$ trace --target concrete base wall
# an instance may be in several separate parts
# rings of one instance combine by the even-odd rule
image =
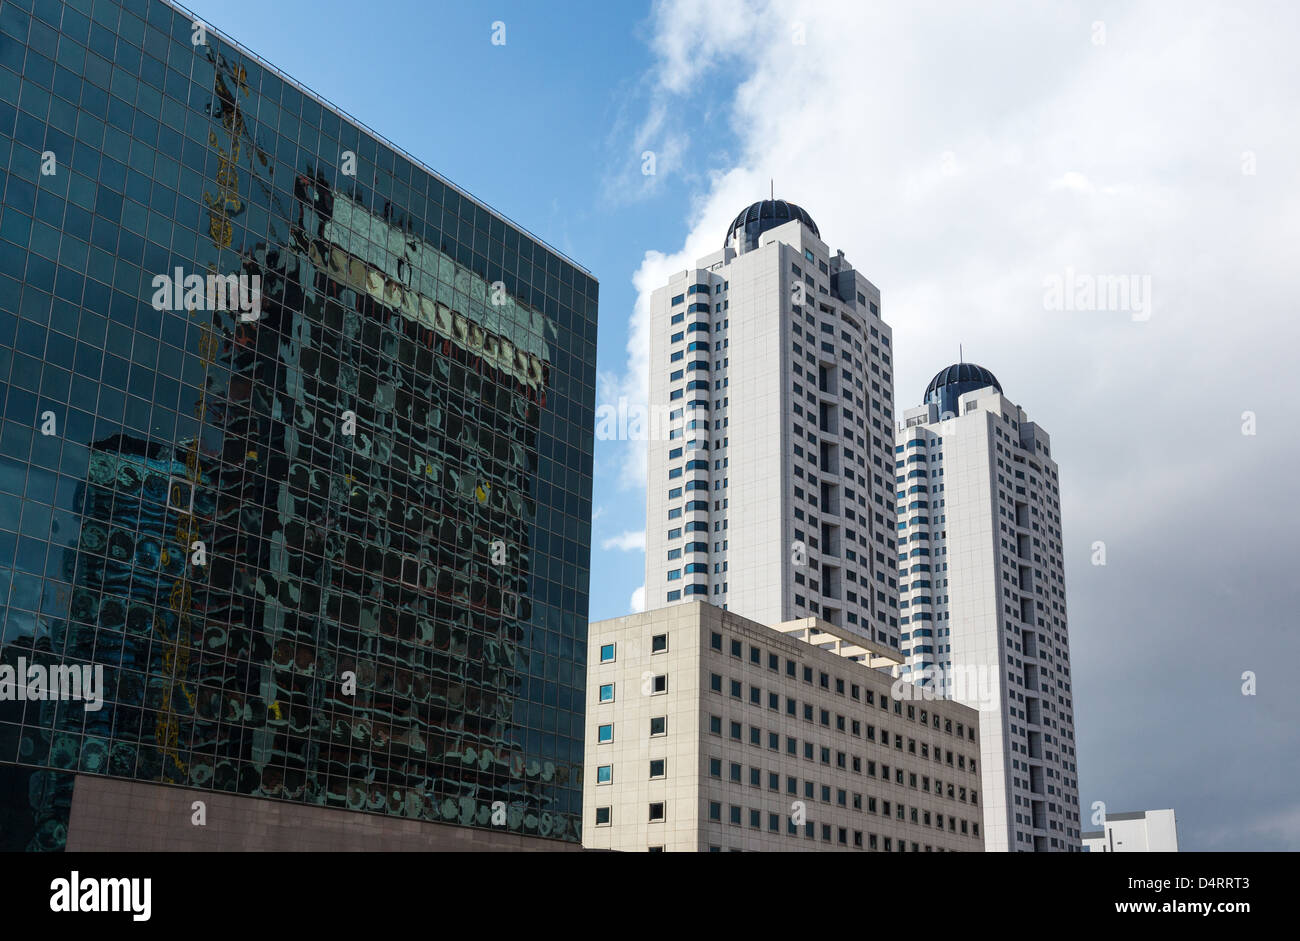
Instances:
[[[521,835],[235,795],[78,774],[74,790],[66,847],[68,851],[498,851],[582,851],[578,844]],[[193,802],[202,800],[206,806],[206,826],[193,825]]]

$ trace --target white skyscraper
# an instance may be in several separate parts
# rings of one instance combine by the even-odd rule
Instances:
[[[942,370],[928,385],[923,406],[906,410],[896,438],[900,602],[904,678],[979,708],[986,848],[990,851],[1081,851],[1081,836],[1057,467],[1046,432],[1004,396],[996,378],[981,366],[962,362]]]
[[[833,254],[806,210],[780,200],[764,200],[743,210],[729,228],[722,249],[674,276],[651,296],[650,404],[658,414],[668,413],[670,434],[650,434],[648,470],[646,608],[700,599],[767,625],[815,616],[851,631],[880,656],[899,658],[894,497],[891,476],[894,424],[891,332],[881,319],[879,290],[851,267],[841,251]]]

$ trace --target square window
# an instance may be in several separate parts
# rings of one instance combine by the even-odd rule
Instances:
[[[666,734],[666,716],[659,716],[650,718],[650,736],[660,736]]]
[[[615,661],[615,644],[610,643],[601,645],[600,650],[600,662],[605,663]]]
[[[652,676],[652,689],[651,694],[654,695],[666,693],[667,689],[667,674],[660,674]]]
[[[666,812],[664,802],[653,802],[649,804],[649,822],[660,822],[664,821]]]
[[[596,826],[609,826],[611,823],[611,807],[596,807]]]
[[[654,759],[649,762],[649,776],[651,779],[662,778],[666,776],[666,759]]]
[[[602,703],[614,702],[614,684],[602,684],[599,688],[599,701]]]
[[[605,743],[612,742],[613,738],[613,723],[603,724],[598,727],[598,743]]]
[[[597,784],[608,784],[612,783],[612,765],[600,765],[597,770]]]
[[[668,651],[668,641],[667,634],[652,635],[651,646],[651,654]]]
[[[173,476],[168,491],[168,506],[188,513],[192,510],[194,497],[193,486],[187,479]]]

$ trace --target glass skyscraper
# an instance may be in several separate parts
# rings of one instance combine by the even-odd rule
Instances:
[[[103,708],[0,684],[0,849],[62,849],[77,788],[96,775],[580,842],[597,296],[590,274],[179,8],[158,0],[0,0],[0,666],[103,667]]]

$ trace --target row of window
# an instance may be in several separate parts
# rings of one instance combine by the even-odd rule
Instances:
[[[767,833],[780,834],[784,828],[785,835],[815,839],[820,831],[821,841],[848,847],[850,843],[850,829],[812,821],[797,822],[796,815],[784,812],[764,812],[759,809],[730,804],[725,822],[736,827],[748,826],[751,830],[762,830],[765,818]],[[853,829],[851,844],[854,848],[876,850],[882,845],[885,852],[893,851],[894,839]],[[947,816],[946,832],[979,837],[979,823]],[[945,815],[939,814],[931,815],[928,810],[923,813],[924,824],[916,808],[911,808],[911,821],[920,825],[931,826],[940,831],[945,830]],[[664,823],[667,818],[666,802],[654,801],[647,804],[647,823]],[[600,827],[612,826],[612,806],[598,806],[595,810],[595,826]],[[709,801],[708,822],[720,824],[724,822],[722,802]],[[899,804],[896,819],[907,820],[904,807]],[[905,841],[897,839],[898,852],[905,851]],[[920,852],[919,844],[911,842],[912,852]],[[651,846],[652,851],[662,851],[662,846]],[[931,846],[926,844],[925,851],[931,851]],[[717,851],[718,847],[712,846],[710,851]]]
[[[648,779],[653,780],[666,778],[666,759],[660,758],[648,761],[649,768]],[[608,785],[613,783],[613,767],[612,763],[597,766],[597,785]]]
[[[931,792],[931,778],[927,775],[919,775],[894,765],[891,777],[891,766],[881,763],[878,769],[876,760],[867,760],[865,764],[865,773],[870,777],[927,792]],[[802,756],[805,761],[817,762],[828,767],[832,766],[832,752],[830,748],[806,740],[802,742]],[[862,774],[864,770],[863,758],[837,750],[834,754],[834,766],[839,770]],[[967,788],[948,781],[946,794],[950,799],[967,802]],[[755,726],[749,726],[749,744],[760,749],[764,742],[764,730]],[[785,753],[793,758],[800,755],[800,741],[793,736],[785,736]],[[783,736],[769,730],[766,734],[767,749],[772,752],[779,752]],[[744,742],[742,723],[729,721],[730,739],[735,742]],[[721,737],[724,721],[718,716],[710,716],[710,734]],[[933,794],[944,796],[944,780],[935,777]],[[969,803],[978,803],[978,790],[970,789]],[[921,758],[930,758],[929,746],[922,742]],[[958,755],[957,769],[966,771],[964,756]],[[934,758],[937,763],[943,761],[943,752],[935,747]],[[751,768],[752,783],[757,787],[758,769]],[[953,767],[953,753],[949,750],[946,754],[948,766]],[[976,773],[976,761],[969,761],[971,775]],[[914,741],[909,740],[909,753],[916,754]],[[895,736],[895,747],[901,751],[901,737]]]
[[[867,761],[867,775],[878,780],[956,801],[978,806],[978,790],[933,778],[933,790],[930,776],[907,771],[901,767]],[[708,776],[722,780],[722,758],[711,756],[708,763]],[[729,761],[729,778],[732,783],[744,784],[742,764]],[[764,786],[762,768],[750,766],[748,777],[749,785],[756,788]],[[767,774],[767,786],[771,792],[780,792],[780,773],[770,770]],[[816,782],[805,779],[803,797],[816,800]],[[799,796],[798,778],[787,775],[786,786],[789,795]],[[786,737],[787,754],[794,757],[798,751],[796,738]],[[778,752],[781,736],[769,733],[769,751]],[[804,759],[813,760],[815,743],[804,742]],[[837,803],[847,807],[848,790],[837,788]],[[822,801],[831,803],[831,785],[821,784]],[[740,741],[741,724],[733,721],[731,725],[733,741]],[[712,716],[711,720],[716,731],[711,734],[721,735],[721,717]],[[762,731],[751,727],[751,733],[760,732],[751,736],[751,744],[759,745]],[[852,768],[855,773],[862,773],[861,759],[854,756]],[[830,749],[822,747],[822,765],[829,765]],[[861,794],[853,793],[853,808],[862,809]],[[846,770],[843,753],[837,753],[839,770]],[[870,809],[874,813],[874,797]]]
[[[814,675],[818,687],[858,702],[864,702],[869,706],[879,705],[882,710],[889,710],[889,698],[882,694],[878,697],[875,692],[821,670],[814,670],[813,666],[782,656],[751,643],[748,647],[747,659],[750,664],[767,669],[770,673],[781,673],[783,666],[785,676],[794,679],[801,678],[806,685],[814,685]],[[935,730],[941,729],[948,734],[954,734],[954,724],[951,718],[941,719],[939,713],[917,708],[914,704],[905,704],[899,700],[893,700],[893,713],[915,723],[918,719],[923,727],[932,723]],[[719,652],[727,651],[733,659],[746,660],[746,645],[738,638],[724,638],[722,633],[714,631],[710,633],[710,648]],[[955,736],[976,742],[975,728],[959,721],[955,723]],[[739,681],[732,680],[733,691]]]

